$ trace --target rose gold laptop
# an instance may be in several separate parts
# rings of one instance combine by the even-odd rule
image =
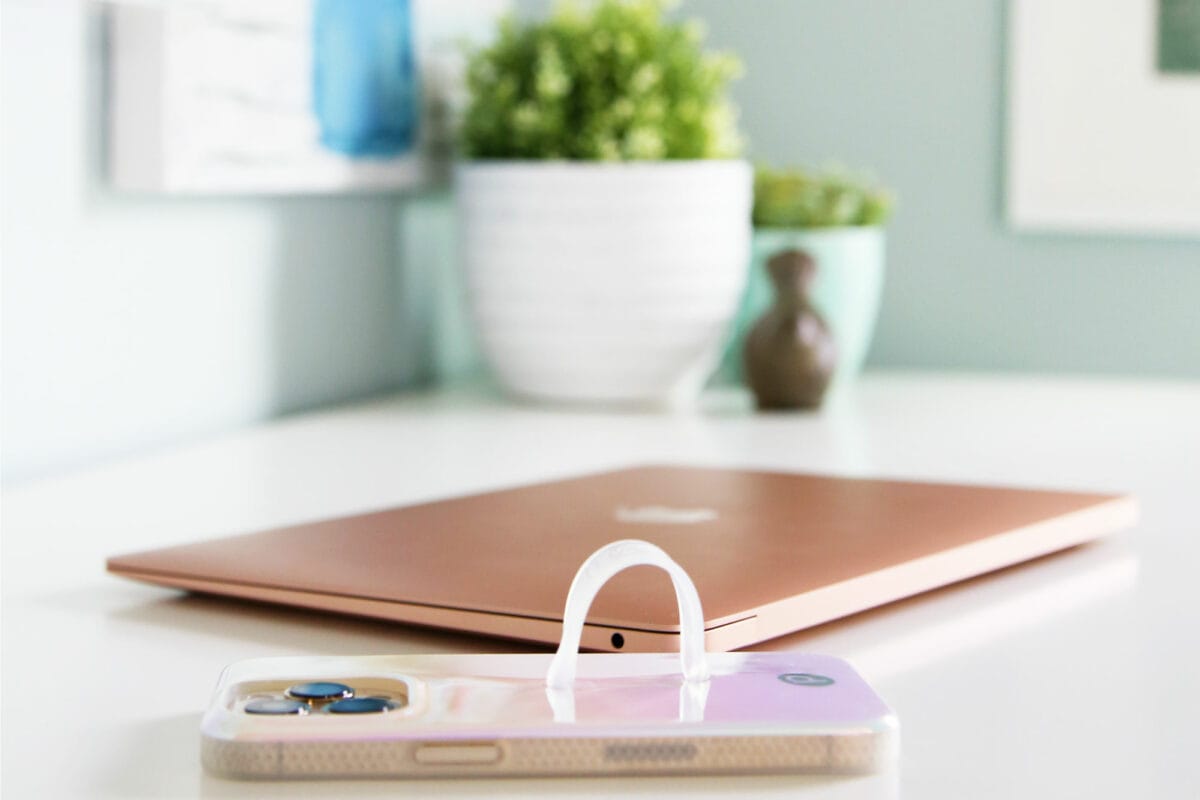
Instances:
[[[563,601],[576,568],[601,544],[620,538],[643,538],[661,546],[692,575],[705,608],[708,649],[723,650],[748,645],[1094,539],[1135,523],[1137,502],[1126,496],[698,468],[642,467],[441,501],[110,558],[108,570],[133,579],[197,591],[549,643],[559,640]],[[636,567],[616,576],[598,595],[585,627],[583,646],[600,650],[677,651],[676,603],[669,580],[652,567]]]

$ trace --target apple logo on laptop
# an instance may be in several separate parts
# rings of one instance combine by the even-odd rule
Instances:
[[[681,525],[695,524],[713,521],[719,517],[715,510],[707,508],[674,508],[663,506],[652,505],[648,506],[633,507],[619,506],[615,512],[615,517],[618,522],[633,524],[658,524]]]

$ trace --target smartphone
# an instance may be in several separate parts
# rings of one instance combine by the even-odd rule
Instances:
[[[450,655],[270,658],[239,662],[225,669],[202,723],[202,762],[211,773],[242,778],[430,777],[793,772],[868,773],[884,769],[898,754],[898,725],[895,715],[848,663],[835,657],[789,653],[710,653],[710,680],[688,684],[681,677],[678,656],[667,654],[582,654],[573,689],[548,690],[544,681],[550,655]]]

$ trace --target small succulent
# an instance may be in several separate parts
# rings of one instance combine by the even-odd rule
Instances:
[[[602,161],[724,158],[736,156],[741,146],[735,110],[728,97],[727,85],[741,70],[734,56],[703,51],[704,29],[696,22],[675,23],[664,18],[668,0],[600,0],[587,6],[561,1],[547,20],[523,25],[511,14],[502,21],[495,42],[471,55],[467,72],[468,103],[461,133],[464,156],[477,159],[561,159]]]
[[[755,173],[753,221],[757,227],[799,228],[881,225],[889,218],[894,202],[892,194],[886,189],[864,178],[858,177],[839,169],[830,169],[823,172],[794,168],[777,171],[760,167]]]

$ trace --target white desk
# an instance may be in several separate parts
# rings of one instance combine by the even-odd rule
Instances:
[[[3,497],[3,789],[6,797],[373,796],[679,796],[700,797],[792,796],[957,798],[1014,797],[1200,797],[1200,384],[968,376],[872,375],[820,415],[753,416],[741,395],[710,397],[704,413],[678,416],[576,412],[517,406],[473,393],[413,395],[287,420],[188,448],[9,490]],[[903,739],[900,771],[868,779],[735,778],[246,784],[207,777],[198,766],[198,721],[220,668],[233,660],[270,654],[520,650],[510,643],[180,594],[118,580],[102,572],[105,555],[643,462],[696,463],[1073,488],[1134,490],[1143,500],[1144,522],[1132,533],[770,643],[843,655],[853,660],[899,712]]]

